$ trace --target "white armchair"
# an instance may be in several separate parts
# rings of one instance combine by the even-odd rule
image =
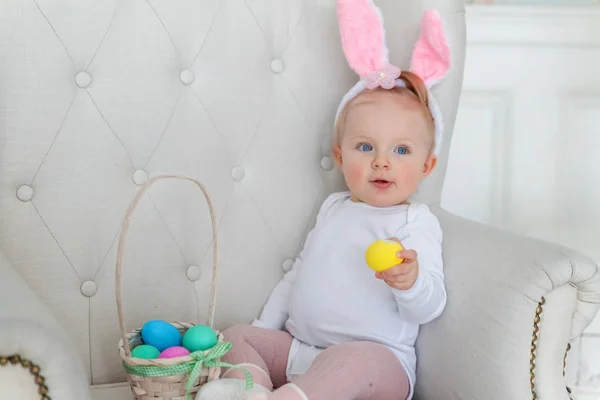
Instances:
[[[570,345],[589,324],[597,313],[600,296],[600,275],[597,265],[590,259],[566,248],[532,239],[526,238],[462,219],[440,209],[438,214],[445,233],[445,263],[448,293],[448,305],[443,317],[422,328],[417,346],[419,360],[418,377],[418,399],[517,399],[566,400],[570,398],[563,379],[564,365]]]
[[[1,3],[0,54],[6,55],[0,65],[0,149],[0,352],[0,398],[41,399],[40,388],[51,400],[131,400],[117,351],[119,337],[114,288],[116,241],[123,213],[137,188],[151,176],[169,172],[192,176],[208,186],[217,210],[221,248],[217,327],[221,328],[256,317],[271,289],[292,262],[323,196],[340,188],[341,180],[329,156],[329,140],[336,104],[355,79],[344,60],[337,35],[334,0],[262,0],[96,1],[93,6],[73,0],[27,2],[8,0]],[[420,17],[426,8],[437,7],[447,27],[453,65],[447,79],[435,91],[445,117],[447,139],[436,171],[417,196],[438,214],[445,233],[444,253],[448,295],[447,309],[439,319],[423,327],[418,341],[417,400],[568,400],[562,371],[566,348],[594,318],[600,306],[600,272],[594,261],[566,248],[517,236],[459,218],[438,207],[462,81],[465,42],[463,1],[453,0],[375,0],[385,14],[388,39],[396,65],[405,66],[417,36]],[[126,319],[132,329],[153,318],[196,321],[203,320],[211,277],[210,226],[204,202],[193,187],[177,183],[156,184],[138,206],[130,231],[123,279]],[[31,376],[30,362],[42,368]]]

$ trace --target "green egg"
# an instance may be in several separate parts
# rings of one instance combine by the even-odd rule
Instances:
[[[184,347],[191,352],[202,350],[201,351],[207,350],[211,348],[217,344],[218,340],[216,332],[213,329],[206,325],[197,325],[188,329],[185,333],[183,337],[183,347]]]
[[[158,357],[160,353],[160,351],[156,348],[150,345],[141,345],[134,348],[131,353],[132,357],[136,358],[145,359],[154,359]]]

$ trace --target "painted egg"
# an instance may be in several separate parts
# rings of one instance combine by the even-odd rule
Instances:
[[[178,357],[185,356],[190,354],[190,351],[183,347],[179,346],[174,346],[169,348],[168,348],[161,352],[158,358],[173,358]]]
[[[365,255],[368,266],[375,271],[380,272],[402,263],[403,260],[397,257],[397,253],[403,250],[403,248],[398,242],[390,240],[377,240],[370,245],[367,250]]]
[[[170,347],[181,346],[182,342],[182,335],[175,327],[166,321],[158,320],[152,320],[147,322],[146,322],[142,328],[141,333],[142,339],[144,343],[155,347],[161,352]]]
[[[158,357],[160,353],[158,349],[153,346],[149,345],[140,345],[136,347],[131,351],[131,356],[135,358],[146,359],[154,359]]]
[[[191,352],[208,350],[217,344],[218,340],[216,332],[213,329],[206,325],[195,325],[186,331],[183,337],[183,346]]]

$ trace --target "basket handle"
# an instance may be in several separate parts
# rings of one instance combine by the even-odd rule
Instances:
[[[115,282],[117,308],[119,323],[125,351],[127,356],[131,356],[131,351],[127,337],[123,311],[123,305],[121,279],[122,264],[123,260],[126,235],[129,228],[131,217],[135,208],[145,193],[156,181],[164,179],[178,179],[190,181],[196,184],[204,194],[210,213],[212,225],[213,261],[213,274],[212,278],[210,299],[207,320],[207,325],[213,327],[216,300],[218,276],[218,258],[217,229],[216,218],[210,195],[205,186],[196,180],[185,176],[175,175],[158,175],[147,181],[140,189],[130,204],[125,215],[120,236],[118,245]]]

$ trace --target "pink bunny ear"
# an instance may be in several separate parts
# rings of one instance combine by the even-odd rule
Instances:
[[[385,42],[385,34],[381,12],[375,5],[372,0],[337,0],[337,10],[342,48],[350,66],[366,83],[369,88],[379,86],[390,88],[394,86],[395,80],[400,74],[400,69],[389,64],[388,54],[389,52]]]
[[[413,51],[410,70],[421,77],[425,81],[426,85],[430,87],[440,81],[446,74],[450,66],[450,52],[444,31],[443,23],[437,11],[433,10],[428,10],[422,18],[421,25],[421,33]]]

